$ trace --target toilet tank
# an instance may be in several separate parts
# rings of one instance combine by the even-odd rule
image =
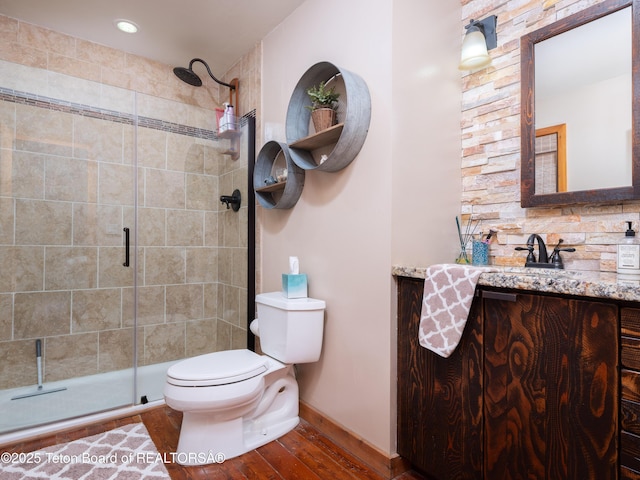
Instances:
[[[318,361],[320,356],[323,336],[325,301],[311,298],[286,298],[281,292],[262,293],[256,296],[257,316],[261,351],[284,364],[309,363]]]

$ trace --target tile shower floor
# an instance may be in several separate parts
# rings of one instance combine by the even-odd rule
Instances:
[[[128,369],[43,384],[43,391],[65,387],[65,390],[17,399],[12,398],[37,391],[37,385],[0,391],[0,434],[34,426],[87,415],[139,402],[141,396],[146,396],[149,401],[157,400],[162,398],[167,369],[175,362],[168,362],[138,368],[139,384],[134,402],[133,382],[134,374],[133,369]]]

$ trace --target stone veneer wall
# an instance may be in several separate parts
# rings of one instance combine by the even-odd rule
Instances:
[[[122,264],[122,225],[132,225],[134,175],[131,163],[136,150],[139,168],[138,364],[144,365],[212,351],[246,346],[246,311],[247,207],[236,213],[222,207],[217,197],[238,188],[247,199],[247,155],[235,162],[220,152],[227,147],[218,143],[211,130],[214,108],[227,98],[227,90],[204,78],[204,88],[193,88],[174,78],[169,66],[0,16],[0,221],[0,389],[35,383],[34,340],[43,337],[45,382],[133,366],[133,274],[128,269],[107,267]],[[259,48],[239,60],[225,78],[241,78],[241,113],[248,111],[259,93]],[[78,189],[57,190],[24,179],[44,174],[55,177],[64,165],[72,167],[61,175],[70,175]],[[74,217],[61,220],[51,213],[59,210],[72,211]],[[139,128],[132,126],[136,114]],[[63,267],[76,264],[71,272]],[[20,214],[29,209],[31,217]]]
[[[640,202],[629,202],[606,204],[571,205],[560,207],[522,209],[520,205],[520,37],[528,33],[590,6],[601,3],[601,0],[462,0],[463,14],[460,32],[470,19],[482,19],[490,15],[497,15],[498,29],[498,48],[489,52],[494,61],[490,67],[465,74],[463,78],[462,119],[462,212],[466,219],[471,214],[473,218],[482,219],[482,228],[486,233],[491,225],[500,231],[490,248],[491,262],[500,265],[524,265],[525,252],[515,252],[514,247],[523,245],[531,232],[541,234],[548,245],[554,245],[562,237],[566,246],[577,247],[576,253],[563,253],[566,269],[615,271],[615,245],[622,237],[626,220],[633,221],[636,231],[640,226]]]

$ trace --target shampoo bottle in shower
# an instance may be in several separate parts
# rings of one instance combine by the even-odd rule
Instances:
[[[236,119],[235,115],[234,106],[229,104],[228,104],[226,108],[227,124],[227,130],[235,130]]]
[[[632,228],[632,222],[627,221],[628,226],[623,241],[617,246],[617,273],[627,277],[636,277],[640,279],[640,243],[635,234],[636,233]]]
[[[230,103],[227,102],[223,103],[224,111],[219,124],[218,132],[221,133],[227,130],[229,121],[228,122],[228,117],[229,109],[228,111],[229,104]]]

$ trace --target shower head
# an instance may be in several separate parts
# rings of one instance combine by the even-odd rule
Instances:
[[[198,75],[190,68],[180,67],[175,67],[173,70],[174,74],[181,80],[193,86],[198,87],[202,85],[202,81]]]
[[[207,63],[201,59],[195,58],[190,61],[188,68],[182,67],[177,67],[173,69],[174,74],[181,80],[193,86],[197,86],[198,87],[202,85],[202,81],[198,75],[193,71],[192,67],[194,62],[199,62],[203,64],[206,68],[210,76],[215,82],[219,84],[227,87],[231,89],[231,90],[235,90],[235,86],[221,81],[216,78],[212,73]]]

